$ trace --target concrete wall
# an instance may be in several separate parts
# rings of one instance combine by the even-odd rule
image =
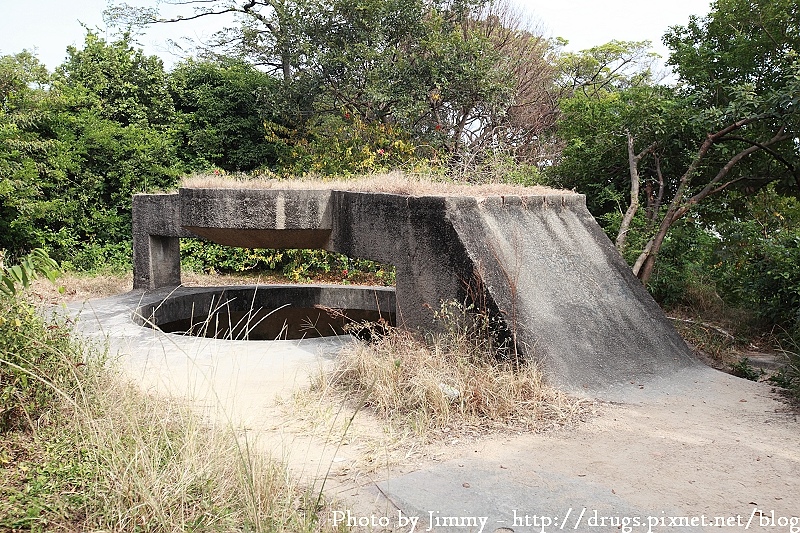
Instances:
[[[137,195],[134,199],[134,287],[148,289],[180,284],[178,239],[193,233],[224,245],[275,248],[320,248],[395,265],[397,271],[396,312],[398,324],[410,329],[429,329],[443,300],[471,303],[491,313],[497,323],[503,325],[521,355],[539,362],[552,382],[567,389],[594,389],[660,375],[695,364],[685,344],[588,212],[584,196],[569,193],[524,197],[416,196],[325,190],[182,189],[174,195]]]

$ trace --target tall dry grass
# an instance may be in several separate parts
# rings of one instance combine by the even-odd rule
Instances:
[[[246,434],[215,413],[201,412],[184,400],[144,394],[133,385],[122,385],[118,375],[99,376],[90,386],[96,398],[79,406],[72,414],[76,429],[99,467],[92,507],[86,515],[85,526],[114,531],[242,531],[314,531],[318,529],[314,494],[303,490],[291,480],[283,466],[259,453]]]
[[[471,314],[460,305],[451,303],[444,305],[438,316],[439,329],[425,339],[406,331],[393,330],[375,342],[354,345],[339,355],[334,369],[320,375],[313,388],[331,395],[339,401],[364,395],[366,405],[380,417],[396,421],[401,420],[418,433],[444,428],[465,427],[489,429],[510,428],[535,431],[574,423],[587,413],[588,402],[571,397],[547,385],[535,363],[516,360],[509,356],[498,355],[498,346],[484,316]]]
[[[412,174],[394,171],[384,174],[342,178],[334,177],[300,177],[289,179],[254,177],[243,175],[230,176],[209,174],[189,176],[183,179],[180,186],[187,188],[275,189],[330,189],[363,192],[389,193],[415,196],[434,195],[463,196],[480,196],[511,195],[526,196],[575,194],[575,191],[553,189],[545,186],[525,186],[499,182],[480,184],[471,184],[444,179],[436,176]]]
[[[9,365],[25,378],[18,386],[53,392],[49,406],[28,417],[29,421],[0,434],[0,530],[175,532],[190,531],[318,532],[334,530],[322,518],[320,490],[298,485],[281,463],[263,454],[249,436],[215,407],[167,396],[147,394],[111,366],[101,350],[73,342],[65,347],[48,341],[41,329],[69,334],[69,325],[36,319],[11,324],[7,317],[5,327],[25,328],[21,335],[33,339],[26,354],[11,361],[11,354],[0,351],[0,365]]]

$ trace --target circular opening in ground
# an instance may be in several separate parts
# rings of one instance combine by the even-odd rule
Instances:
[[[178,288],[166,297],[138,307],[133,320],[140,325],[168,333],[229,340],[271,340],[311,338],[351,334],[367,339],[376,330],[395,325],[395,304],[394,289],[382,287],[339,286],[333,285],[270,285],[262,286],[187,288]]]

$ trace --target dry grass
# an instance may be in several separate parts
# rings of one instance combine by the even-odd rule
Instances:
[[[5,527],[54,531],[135,531],[174,532],[181,531],[326,532],[335,530],[325,521],[318,490],[303,488],[292,480],[284,466],[259,452],[255,443],[214,407],[201,408],[185,400],[147,394],[89,354],[83,367],[68,365],[78,378],[77,391],[59,391],[61,402],[36,424],[35,437],[10,439],[1,433],[0,460],[12,450],[15,459],[0,476],[1,494],[13,495],[0,503],[0,531]],[[56,376],[41,374],[34,379],[57,383]]]
[[[554,189],[542,186],[528,187],[505,183],[469,184],[440,180],[430,176],[422,176],[395,171],[387,174],[366,176],[355,178],[327,178],[307,177],[288,179],[253,178],[245,176],[195,175],[183,179],[180,187],[189,188],[279,189],[324,189],[386,193],[416,196],[444,195],[449,196],[476,196],[480,197],[504,195],[531,196],[577,194],[572,191]]]
[[[133,278],[131,272],[123,273],[84,273],[66,272],[59,276],[55,284],[45,279],[38,279],[33,282],[29,291],[30,296],[38,301],[51,304],[67,301],[81,301],[105,297],[128,292],[132,289]]]
[[[406,427],[419,435],[427,435],[430,431],[452,428],[456,431],[519,429],[534,431],[574,424],[587,413],[589,402],[573,398],[546,385],[536,364],[516,363],[510,359],[499,358],[483,319],[468,315],[459,305],[444,306],[439,316],[440,332],[424,341],[408,332],[394,330],[376,342],[356,345],[340,354],[334,369],[321,375],[312,387],[319,393],[339,401],[360,397],[382,420],[396,422],[401,419]]]
[[[96,383],[96,391],[100,402],[78,412],[77,420],[88,448],[94,451],[103,475],[99,480],[94,499],[99,512],[91,513],[86,521],[93,526],[115,531],[131,531],[140,528],[162,531],[204,530],[235,531],[243,528],[254,531],[271,531],[280,530],[307,531],[318,530],[314,522],[316,498],[291,482],[282,466],[254,451],[254,443],[247,440],[246,434],[237,432],[230,423],[210,412],[203,417],[184,401],[146,395],[133,386],[120,386],[119,378]]]

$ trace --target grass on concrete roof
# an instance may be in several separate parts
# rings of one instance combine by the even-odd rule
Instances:
[[[228,176],[224,175],[204,174],[189,176],[183,179],[180,186],[184,188],[282,189],[328,189],[399,194],[414,196],[433,196],[437,195],[458,196],[495,196],[506,195],[529,196],[576,194],[572,191],[555,189],[543,186],[527,186],[503,183],[472,184],[441,180],[427,176],[411,174],[395,171],[384,174],[377,174],[351,178],[339,178],[301,177],[289,179],[250,177],[243,175]]]

